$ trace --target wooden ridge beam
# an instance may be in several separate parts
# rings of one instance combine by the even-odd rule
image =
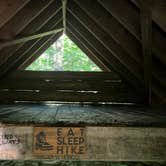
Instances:
[[[115,57],[131,72],[140,82],[142,82],[141,69],[135,61],[131,58],[129,58],[129,55],[121,48],[119,44],[118,44],[103,30],[102,30],[100,26],[99,26],[89,17],[86,14],[78,5],[73,2],[74,3],[68,3],[68,9],[76,19],[88,29],[90,33],[92,33]]]
[[[130,56],[132,58],[139,64],[141,63],[141,46],[140,44],[131,33],[127,30],[103,7],[96,1],[95,2],[92,0],[83,0],[85,1],[79,0],[74,0],[74,2],[78,4],[80,8],[84,10],[84,12],[98,24],[102,29],[106,31],[108,35],[112,37],[116,42],[116,43],[120,43],[119,44]],[[73,1],[69,2],[72,3],[72,2]]]
[[[92,50],[94,49],[89,45],[88,44],[87,42],[81,42],[80,37],[79,38],[75,35],[70,32],[71,31],[67,29],[66,32],[67,35],[70,39],[71,40],[78,45],[78,46],[91,60],[104,71],[111,71],[109,65],[104,64],[101,60],[101,58],[97,58],[101,56],[96,56],[97,52]]]
[[[0,28],[7,22],[18,12],[31,0],[12,0],[14,1],[8,0],[1,0],[0,3]]]
[[[8,41],[0,42],[0,48],[14,45],[21,43],[22,43],[36,39],[51,35],[55,34],[59,32],[63,31],[63,28],[58,29],[52,30],[49,31],[37,34],[35,34],[23,37],[16,39],[15,39]]]
[[[152,20],[151,9],[150,4],[143,1],[139,1],[141,2],[141,10],[140,17],[141,27],[142,45],[143,54],[144,64],[144,73],[145,89],[145,93],[147,100],[147,104],[151,105],[151,99],[152,81]]]

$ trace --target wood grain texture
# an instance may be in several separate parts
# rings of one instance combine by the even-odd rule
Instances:
[[[149,108],[138,106],[110,105],[100,105],[96,106],[92,105],[67,104],[52,104],[46,103],[48,104],[16,104],[0,105],[0,123],[19,124],[33,124],[31,125],[37,124],[40,126],[98,126],[136,126],[157,127],[166,127],[166,116],[165,107],[161,108]]]
[[[166,128],[155,128],[149,127],[150,128],[131,127],[91,127],[81,128],[65,127],[67,128],[59,127],[37,127],[5,126],[1,126],[0,129],[1,133],[0,140],[1,145],[0,152],[1,154],[0,159],[18,159],[22,160],[31,159],[66,160],[106,161],[165,161],[166,151],[165,152],[166,144],[165,140],[166,138]],[[81,147],[86,147],[86,151],[79,151],[78,148]],[[64,148],[71,148],[71,151],[64,151]],[[62,143],[60,138],[64,138]],[[85,140],[86,144],[82,144]],[[85,133],[82,135],[81,133]]]

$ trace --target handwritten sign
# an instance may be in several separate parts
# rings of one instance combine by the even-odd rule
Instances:
[[[86,133],[85,128],[69,127],[61,127],[53,128],[55,127],[50,128],[42,127],[36,127],[34,130],[34,144],[33,148],[34,150],[34,154],[40,158],[41,158],[41,155],[43,158],[47,158],[66,159],[81,159],[85,157],[86,153]]]
[[[32,158],[31,154],[32,150],[32,146],[31,148],[32,143],[32,139],[33,129],[30,127],[18,127],[15,126],[11,127],[0,127],[0,159],[18,159],[22,158],[27,159]]]

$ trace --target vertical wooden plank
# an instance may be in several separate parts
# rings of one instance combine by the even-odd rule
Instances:
[[[64,32],[66,35],[66,16],[67,4],[67,0],[62,0],[62,5],[63,19],[63,24]]]
[[[140,1],[141,3],[140,20],[141,24],[141,28],[142,44],[143,55],[144,63],[144,76],[145,88],[145,92],[147,103],[147,104],[151,104],[151,93],[152,71],[152,17],[150,4],[150,0],[146,1]]]

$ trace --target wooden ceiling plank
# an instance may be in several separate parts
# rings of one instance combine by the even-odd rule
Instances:
[[[141,42],[141,29],[139,25],[138,27],[139,21],[138,23],[139,17],[139,13],[135,10],[130,2],[126,0],[127,1],[121,0],[122,1],[112,0],[98,0],[99,3],[115,18],[120,22],[120,24],[124,26],[129,32],[133,34],[137,40]]]
[[[166,31],[166,24],[165,20],[166,16],[166,1],[164,0],[152,0],[150,1],[151,5],[152,15],[152,19],[159,25],[162,30],[164,30],[165,33]],[[141,8],[141,1],[139,0],[130,0],[139,8]],[[144,1],[146,2],[148,0]]]
[[[0,29],[0,33],[1,39],[12,39],[14,37],[22,30],[36,17],[51,3],[54,1],[52,0],[48,1],[42,0],[40,1],[31,1],[21,10],[7,23]]]
[[[92,61],[104,71],[111,71],[110,68],[110,64],[108,68],[106,64],[101,61],[101,58],[99,59],[100,56],[96,56],[98,53],[92,49],[93,48],[89,45],[88,44],[87,42],[81,41],[84,39],[81,39],[81,36],[78,37],[69,30],[67,28],[66,32],[67,36],[83,51]]]
[[[10,57],[8,59],[5,63],[0,66],[0,75],[1,79],[6,73],[10,74],[9,73],[17,69],[27,58],[38,49],[40,48],[34,46],[37,42],[41,42],[42,44],[44,43],[40,41],[40,39],[36,41],[34,41],[26,42],[24,47],[23,47]],[[60,19],[56,17],[56,16],[54,17],[58,20],[54,20],[55,21],[54,24],[49,24],[47,25],[50,29],[52,28],[56,28],[58,29],[62,27],[61,23],[61,19],[59,20]],[[46,26],[41,29],[41,30],[45,30],[43,29],[47,27]],[[48,36],[44,38],[49,38],[49,36]],[[43,41],[42,38],[41,40]],[[32,52],[31,52],[29,51],[33,51]],[[59,17],[61,17],[60,15]],[[52,21],[50,22],[52,23]],[[30,55],[29,53],[30,53],[31,53]]]
[[[47,41],[49,41],[53,36],[54,38],[54,35],[50,35],[48,36],[47,36],[38,40],[29,50],[25,52],[21,55],[19,52],[18,56],[19,54],[19,58],[15,60],[15,62],[13,64],[11,69],[9,69],[8,73],[12,72],[16,70],[23,64],[25,63],[23,62],[27,62],[25,61],[34,56],[35,56],[36,53],[44,46]],[[62,26],[62,20],[59,20],[57,24],[53,27],[57,28],[61,28]],[[60,32],[62,32],[61,30]],[[30,45],[30,42],[29,43]],[[15,55],[16,57],[16,54]]]
[[[83,9],[86,14],[90,17],[104,30],[126,51],[130,56],[132,58],[138,63],[141,63],[141,58],[142,60],[141,53],[141,45],[139,41],[137,41],[133,35],[125,28],[104,8],[96,1],[95,2],[92,0],[83,0],[85,1],[79,0],[74,0],[75,4],[76,2],[82,10]],[[71,0],[70,3],[74,2],[72,0]]]
[[[11,0],[13,1],[9,0],[1,0],[0,3],[0,28],[7,22],[18,12],[31,0]]]
[[[94,34],[98,39],[122,64],[127,67],[129,71],[133,74],[134,74],[137,79],[141,82],[142,82],[141,69],[135,61],[131,58],[129,58],[129,55],[121,48],[119,44],[118,44],[112,39],[108,35],[105,31],[104,31],[92,20],[75,4],[73,3],[68,3],[68,7],[69,11],[73,14],[73,16],[85,26],[89,29],[90,33]]]
[[[86,39],[88,43],[92,45],[92,47],[96,47],[95,48],[98,52],[110,65],[110,68],[112,65],[112,71],[113,71],[119,74],[122,78],[135,87],[137,87],[140,91],[141,92],[142,87],[137,79],[120,63],[111,53],[111,52],[104,47],[91,33],[89,33],[87,29],[81,25],[78,21],[74,20],[74,17],[69,17],[67,20],[68,23],[70,23],[70,28],[68,24],[68,26],[69,29],[71,30],[71,27],[76,30],[80,35]],[[73,28],[76,27],[78,28]],[[73,33],[75,33],[74,31]]]
[[[63,15],[62,14],[60,5],[59,3],[59,7],[58,4],[54,7],[55,10],[52,9],[52,7],[47,8],[37,17],[29,24],[28,25],[22,32],[21,30],[21,34],[28,34],[31,33],[29,32],[34,33],[38,31],[39,33],[43,32],[39,30],[44,26],[43,31],[48,31],[49,27],[47,27],[47,24],[54,25],[57,19],[55,18],[58,18]],[[20,44],[12,47],[2,49],[0,53],[0,60],[2,56],[2,60],[0,61],[0,65],[4,63],[8,58],[9,57],[13,55],[17,50],[21,48],[24,44]],[[42,20],[43,23],[44,21],[44,24],[40,24]],[[47,11],[50,11],[49,14],[48,13]],[[49,5],[52,6],[52,5],[53,4]],[[47,21],[47,22],[45,21],[46,19]],[[45,15],[47,14],[49,15]]]
[[[62,34],[62,32],[58,32],[58,33],[49,38],[50,39],[46,41],[41,48],[39,48],[36,52],[35,50],[34,55],[30,56],[23,64],[18,67],[18,70],[23,70],[25,69],[32,63],[46,50],[51,46],[49,45],[51,45],[58,40],[58,39]]]
[[[166,41],[166,35],[163,35],[154,25],[152,28],[152,48],[153,48],[152,50],[155,56],[157,56],[164,65],[166,65],[166,57],[165,55],[166,49],[165,45]],[[153,5],[154,7],[157,6],[162,6],[163,8],[163,5],[166,6],[161,2],[165,2],[161,0],[157,1],[152,1],[152,17],[153,21],[155,21],[159,26],[158,20],[154,19],[153,11],[154,13]],[[132,3],[136,5],[139,9],[141,9],[141,5],[140,0],[131,0]],[[161,14],[161,18],[165,20],[165,16],[162,16]],[[139,11],[137,10],[134,11],[137,12],[139,15]],[[137,20],[138,22],[139,24],[139,20]],[[162,22],[165,23],[165,22],[166,21]]]

